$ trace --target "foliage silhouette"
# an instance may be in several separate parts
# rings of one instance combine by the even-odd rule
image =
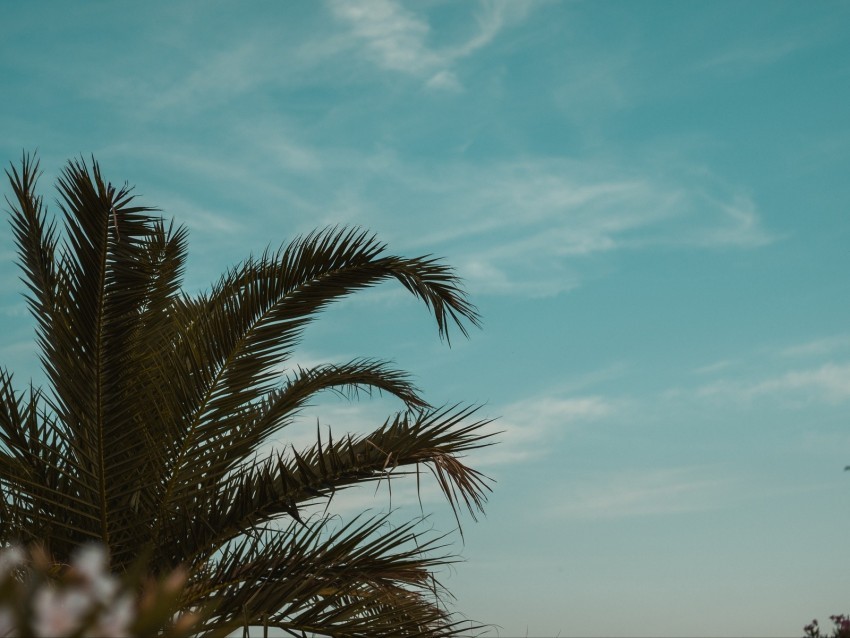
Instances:
[[[301,517],[300,510],[350,486],[382,479],[389,470],[417,476],[429,467],[457,518],[459,511],[481,512],[490,480],[460,460],[465,452],[492,444],[473,406],[430,407],[405,373],[373,358],[301,369],[282,379],[281,371],[308,323],[333,300],[393,278],[427,305],[446,341],[452,324],[463,333],[480,319],[450,267],[429,256],[410,259],[386,254],[385,246],[363,230],[337,227],[316,231],[228,270],[208,293],[191,296],[180,290],[187,249],[187,229],[165,223],[152,209],[136,205],[130,189],[105,182],[97,161],[70,160],[57,182],[63,233],[36,192],[40,163],[25,153],[20,166],[6,170],[15,196],[7,201],[48,388],[17,393],[5,368],[0,378],[0,545],[39,543],[58,560],[67,562],[76,548],[91,541],[107,546],[115,573],[127,569],[143,554],[153,576],[184,566],[191,575],[182,606],[217,610],[197,628],[201,636],[238,624],[265,624],[293,635],[374,636],[452,636],[469,630],[469,624],[445,609],[446,590],[436,581],[434,570],[453,561],[444,538],[424,537],[415,521],[392,528],[384,515],[362,515],[335,527],[326,516]],[[348,394],[376,390],[397,396],[406,407],[367,435],[333,438],[331,432],[304,451],[276,449],[261,459],[260,447],[282,432],[308,400],[326,389]]]

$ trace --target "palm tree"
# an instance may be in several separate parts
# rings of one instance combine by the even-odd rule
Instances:
[[[474,407],[432,407],[423,399],[406,374],[379,360],[364,359],[297,370],[282,379],[281,370],[308,323],[330,302],[393,277],[427,305],[445,339],[452,323],[463,333],[480,320],[450,268],[429,256],[410,259],[389,255],[375,237],[358,229],[333,228],[317,231],[228,270],[208,293],[190,296],[179,290],[186,257],[187,229],[166,224],[148,208],[134,205],[131,189],[104,182],[98,162],[70,161],[57,180],[64,233],[60,234],[36,191],[39,161],[25,154],[19,167],[6,170],[15,196],[7,202],[48,388],[16,393],[9,372],[0,372],[0,545],[39,542],[61,563],[81,544],[98,541],[109,548],[113,570],[120,573],[144,554],[150,574],[163,574],[183,564],[193,575],[183,604],[193,609],[210,603],[215,610],[198,629],[201,636],[238,624],[275,626],[292,635],[375,636],[458,636],[466,623],[445,609],[446,592],[434,578],[435,569],[455,560],[445,553],[446,538],[424,537],[416,520],[393,528],[385,515],[360,515],[342,526],[321,515],[301,517],[304,505],[322,503],[344,488],[385,477],[391,469],[420,478],[421,468],[429,467],[457,518],[459,510],[482,511],[489,479],[462,462],[463,453],[491,444]],[[399,397],[405,407],[367,435],[334,438],[329,430],[305,450],[275,448],[263,457],[260,448],[283,430],[316,393],[330,389],[350,395],[375,390]]]

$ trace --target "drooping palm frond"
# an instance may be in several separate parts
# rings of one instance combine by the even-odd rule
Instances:
[[[281,387],[268,392],[262,399],[251,404],[240,412],[241,417],[232,425],[237,431],[223,430],[221,436],[213,437],[193,452],[193,463],[184,476],[190,483],[202,475],[208,480],[222,479],[252,458],[258,446],[266,442],[281,429],[291,423],[302,407],[319,392],[330,389],[344,396],[355,396],[362,390],[369,392],[378,390],[399,398],[410,408],[422,408],[427,405],[403,372],[393,370],[384,361],[356,360],[340,365],[324,365],[305,370],[300,369]]]
[[[421,473],[427,469],[437,478],[439,486],[457,517],[462,506],[473,516],[482,509],[489,486],[485,477],[459,460],[465,452],[488,445],[489,435],[479,432],[486,420],[465,423],[475,410],[454,408],[400,414],[367,436],[347,436],[335,442],[329,433],[327,442],[322,442],[320,433],[314,446],[302,451],[279,452],[262,462],[247,465],[225,481],[202,492],[203,496],[187,505],[194,516],[175,519],[176,526],[166,537],[182,541],[159,549],[159,553],[175,552],[172,561],[209,557],[243,530],[266,524],[284,514],[301,521],[299,508],[318,499],[333,498],[336,492],[355,485],[414,474],[418,485]]]
[[[430,589],[434,569],[449,559],[428,555],[439,548],[409,525],[387,531],[384,518],[361,520],[332,533],[325,518],[302,518],[303,506],[325,500],[355,484],[408,474],[430,469],[453,511],[481,512],[489,480],[460,460],[465,453],[492,443],[473,407],[432,408],[406,376],[385,362],[367,358],[281,373],[306,327],[331,301],[394,278],[422,301],[436,319],[439,334],[448,340],[450,324],[466,335],[466,324],[479,325],[479,318],[452,270],[431,256],[410,259],[386,254],[386,247],[365,231],[335,227],[317,231],[230,269],[207,293],[191,297],[180,290],[187,251],[187,230],[167,225],[148,208],[133,205],[132,191],[105,183],[97,162],[71,161],[58,181],[62,227],[49,220],[42,198],[36,194],[39,163],[25,154],[20,167],[6,171],[14,194],[10,204],[13,230],[49,390],[15,394],[9,373],[0,370],[0,543],[38,540],[60,560],[84,542],[99,541],[110,547],[114,569],[126,569],[143,552],[153,572],[164,572],[184,563],[195,573],[188,606],[214,600],[217,611],[204,630],[219,630],[232,622],[265,623],[292,632],[308,631],[328,635],[451,636],[461,627]],[[349,396],[377,391],[397,397],[405,408],[371,433],[333,439],[331,431],[306,450],[278,449],[258,458],[317,394],[325,390]]]
[[[395,276],[413,289],[434,310],[440,331],[446,331],[449,318],[459,322],[463,313],[477,323],[475,309],[466,301],[449,269],[430,260],[414,260],[381,256],[384,247],[365,232],[333,228],[296,240],[276,253],[266,252],[259,260],[249,260],[225,275],[209,296],[193,300],[180,299],[176,313],[185,329],[168,364],[175,377],[185,377],[186,366],[193,384],[179,396],[192,406],[188,419],[179,437],[183,444],[174,454],[156,518],[159,524],[153,534],[156,539],[168,508],[186,507],[196,491],[218,479],[231,469],[230,464],[211,465],[196,458],[210,449],[217,457],[225,439],[230,439],[235,428],[240,428],[258,403],[265,399],[271,408],[260,424],[280,428],[283,402],[268,400],[272,381],[279,377],[278,367],[286,360],[306,324],[329,302],[351,292]],[[255,444],[268,437],[257,429]],[[241,445],[248,453],[257,446]]]
[[[475,627],[470,622],[456,620],[435,602],[440,585],[432,577],[433,569],[455,561],[442,553],[447,547],[442,537],[418,544],[414,521],[391,529],[386,515],[371,517],[358,517],[334,530],[326,519],[306,527],[293,524],[260,537],[245,537],[225,548],[215,570],[204,579],[207,588],[199,588],[193,593],[201,600],[224,598],[229,604],[217,606],[236,618],[247,609],[251,617],[264,617],[269,625],[291,631],[311,631],[336,635],[371,636],[449,636]],[[223,619],[217,618],[209,626],[214,627]]]

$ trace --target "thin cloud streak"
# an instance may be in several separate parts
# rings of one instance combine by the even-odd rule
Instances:
[[[522,400],[506,405],[496,411],[503,416],[488,425],[488,431],[499,432],[497,438],[500,444],[475,452],[475,464],[482,467],[519,463],[543,456],[552,448],[552,442],[571,428],[590,422],[609,418],[620,412],[622,408],[616,401],[599,396],[579,396],[563,397],[545,395]]]
[[[704,365],[694,369],[692,372],[699,375],[708,375],[716,373],[734,366],[738,363],[736,360],[727,359]]]
[[[480,4],[476,22],[477,32],[467,40],[457,45],[436,49],[429,46],[428,41],[431,30],[430,24],[409,8],[417,5],[406,5],[390,0],[359,0],[353,1],[331,0],[328,4],[334,16],[349,26],[353,40],[362,45],[365,55],[376,64],[385,69],[427,79],[426,86],[431,89],[460,90],[462,86],[452,67],[457,61],[470,55],[489,44],[503,28],[509,13],[513,18],[522,15],[528,10],[528,2],[486,2]]]
[[[317,225],[353,222],[380,231],[381,238],[404,250],[419,249],[447,256],[476,293],[530,298],[555,296],[579,288],[593,274],[593,259],[623,251],[645,251],[656,246],[755,249],[781,239],[766,227],[758,204],[736,185],[692,174],[666,174],[653,164],[638,169],[623,159],[530,157],[517,161],[496,161],[486,166],[458,160],[420,167],[386,149],[365,152],[311,143],[294,124],[273,119],[249,123],[224,115],[231,137],[217,149],[196,148],[194,153],[151,145],[146,156],[207,182],[209,190],[223,194],[206,220],[201,208],[185,207],[194,227],[224,230],[222,211],[238,189],[238,206],[227,212],[250,219],[252,228],[261,228],[281,210],[302,221],[288,227],[295,234]],[[454,69],[457,61],[489,44],[509,25],[522,17],[528,6],[489,2],[479,6],[475,33],[458,45],[437,50],[428,45],[429,24],[423,15],[403,5],[385,0],[374,3],[330,3],[330,10],[350,28],[352,37],[384,68],[421,77],[423,81],[446,88],[460,88]],[[193,69],[185,69],[173,85],[150,91],[157,99],[144,101],[144,108],[180,110],[227,96],[260,91],[262,87],[281,83],[279,65],[268,59],[269,35],[260,30],[257,42],[232,45]],[[308,62],[297,56],[290,74],[328,61],[327,57]],[[337,56],[346,49],[337,36],[327,56]],[[303,42],[289,45],[290,52],[306,46]],[[152,201],[156,205],[171,205],[173,199]],[[133,154],[146,153],[144,148],[133,147]],[[245,243],[261,239],[256,232]],[[282,44],[271,48],[281,54]],[[320,185],[334,184],[332,191]]]
[[[730,186],[715,183],[710,194],[687,178],[655,178],[648,172],[641,174],[598,160],[579,161],[537,158],[474,169],[459,163],[428,178],[418,175],[410,186],[421,196],[434,202],[429,226],[440,230],[420,233],[412,246],[446,246],[470,283],[478,292],[546,296],[564,292],[581,285],[584,258],[622,250],[644,250],[656,246],[755,249],[780,239],[765,228],[754,202]],[[396,178],[405,183],[407,169],[400,165]]]
[[[722,380],[697,388],[697,397],[748,402],[764,398],[776,399],[794,406],[802,407],[813,402],[835,405],[850,400],[850,363],[827,363],[819,367],[789,371],[777,376],[753,382],[743,383],[739,380]]]
[[[717,509],[724,506],[725,494],[728,490],[731,481],[705,477],[707,468],[669,468],[625,471],[595,476],[590,479],[563,486],[559,489],[558,502],[550,506],[544,514],[548,517],[558,519],[612,519],[697,512]]]
[[[769,41],[750,41],[744,44],[730,46],[701,63],[698,68],[702,70],[711,70],[727,72],[750,72],[777,62],[809,45],[806,39],[786,37],[781,40]]]
[[[814,340],[788,347],[780,351],[780,355],[784,357],[809,357],[835,354],[836,352],[850,348],[850,335],[836,335],[834,336]]]
[[[531,158],[479,167],[458,160],[447,166],[425,168],[413,166],[391,153],[364,154],[345,149],[322,149],[300,141],[286,142],[282,133],[263,139],[261,128],[245,127],[245,140],[255,140],[265,155],[258,160],[254,144],[244,157],[229,147],[225,156],[198,148],[194,154],[139,148],[133,151],[206,182],[231,200],[238,191],[239,212],[250,213],[255,221],[269,217],[268,202],[306,221],[292,229],[295,233],[317,225],[357,222],[376,231],[398,250],[421,250],[446,256],[476,293],[531,297],[552,296],[579,287],[586,276],[587,259],[620,251],[644,251],[655,246],[754,249],[779,239],[765,228],[756,205],[729,185],[713,184],[710,196],[685,179],[661,179],[622,168],[609,161]],[[332,191],[315,185],[329,181],[337,185]],[[298,165],[297,176],[288,177],[291,162]],[[200,211],[186,208],[200,220]],[[396,213],[402,205],[406,214]]]

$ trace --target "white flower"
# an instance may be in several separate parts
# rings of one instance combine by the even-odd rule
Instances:
[[[119,588],[118,582],[108,571],[108,558],[106,550],[98,545],[88,545],[78,550],[73,560],[74,568],[83,578],[95,600],[103,605],[107,605],[115,596]]]
[[[129,627],[134,619],[134,598],[129,594],[125,594],[112,602],[107,608],[103,610],[97,623],[93,629],[86,634],[92,638],[130,638]]]
[[[108,566],[108,560],[106,551],[101,545],[90,544],[79,548],[75,553],[73,560],[73,564],[76,570],[82,574],[88,580],[94,580],[105,572]]]
[[[32,593],[32,613],[31,626],[26,628],[36,636],[46,638],[58,638],[81,632],[88,638],[131,638],[130,629],[136,613],[136,600],[132,591],[123,592],[118,578],[110,573],[108,551],[101,546],[89,545],[78,550],[72,558],[73,578],[57,586],[45,582]],[[10,547],[0,551],[0,579],[25,563],[26,555],[20,548]],[[21,632],[13,609],[0,601],[0,638],[17,638]]]
[[[33,627],[36,635],[46,637],[56,637],[69,635],[78,629],[85,614],[90,611],[92,604],[91,597],[81,590],[74,588],[66,591],[58,592],[49,587],[42,587],[34,595],[33,604],[35,617]]]
[[[0,550],[0,577],[4,577],[9,572],[21,566],[26,561],[26,556],[22,548],[15,546],[11,546]]]

